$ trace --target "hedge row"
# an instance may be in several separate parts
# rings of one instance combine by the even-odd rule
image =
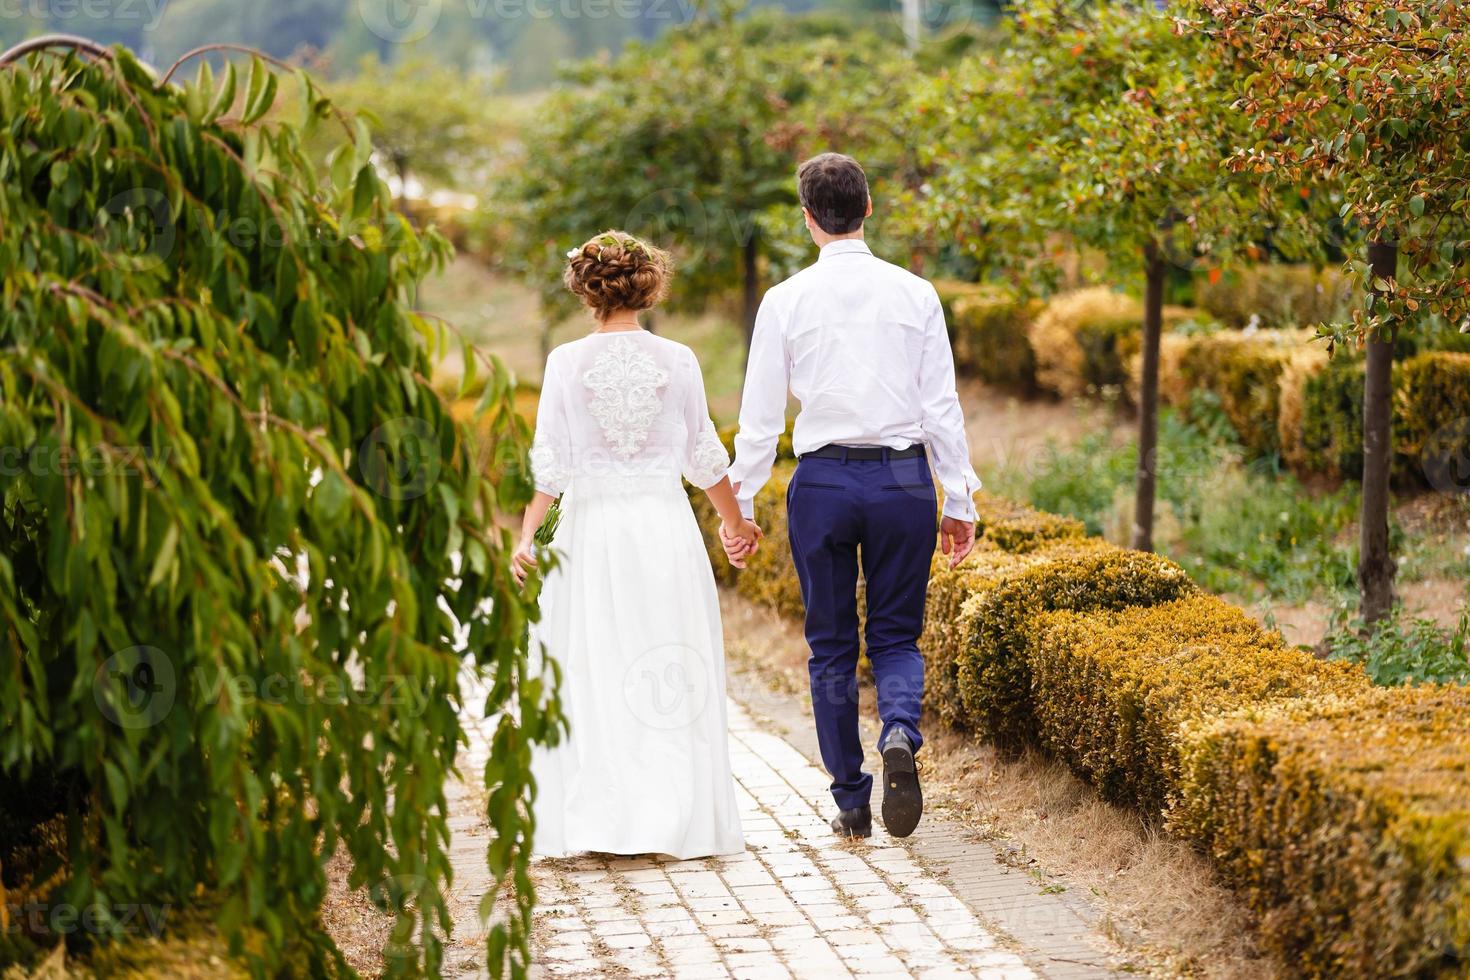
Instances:
[[[1470,977],[1470,691],[1463,687],[1428,686],[1417,688],[1373,689],[1338,698],[1282,702],[1194,724],[1184,732],[1179,800],[1170,819],[1174,830],[1198,842],[1225,876],[1260,913],[1262,936],[1301,975],[1315,977]]]
[[[1198,306],[1213,318],[1231,327],[1243,328],[1253,324],[1266,328],[1293,328],[1348,320],[1354,305],[1353,285],[1339,269],[1329,268],[1318,270],[1306,265],[1264,264],[1200,278],[1195,284],[1195,300]]]
[[[1363,361],[1344,352],[1331,359],[1309,331],[1262,331],[1251,334],[1232,332],[1195,336],[1166,335],[1161,350],[1161,398],[1165,403],[1189,409],[1195,391],[1211,392],[1249,455],[1279,455],[1295,472],[1341,478],[1361,474]],[[1425,459],[1442,457],[1451,448],[1439,444],[1447,438],[1464,438],[1459,428],[1470,415],[1470,354],[1430,350],[1395,364],[1395,467],[1400,480],[1423,480]]]
[[[1260,917],[1263,941],[1299,976],[1470,977],[1470,886],[1470,695],[1462,688],[1377,689],[1356,665],[1319,661],[1219,599],[1202,593],[1172,561],[1081,536],[1074,522],[982,496],[981,541],[974,556],[953,571],[936,555],[921,646],[926,654],[926,708],[949,727],[986,736],[1007,748],[1036,744],[1063,759],[1107,798],[1152,812],[1208,853]],[[802,608],[784,540],[784,488],[789,466],[764,490],[758,506],[769,537],[759,561],[735,580],[740,593],[794,614]]]

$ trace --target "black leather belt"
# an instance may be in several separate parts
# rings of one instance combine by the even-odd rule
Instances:
[[[865,461],[892,460],[926,457],[925,447],[920,444],[901,449],[891,449],[879,447],[850,447],[833,444],[828,445],[801,455],[801,459],[806,457]]]

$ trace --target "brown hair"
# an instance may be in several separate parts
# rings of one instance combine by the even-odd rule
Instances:
[[[602,321],[616,310],[643,310],[653,307],[666,296],[672,272],[668,254],[622,231],[610,230],[590,239],[568,253],[568,262],[562,281]]]
[[[860,164],[854,158],[830,151],[804,161],[797,170],[799,200],[817,225],[828,234],[847,234],[861,229],[867,210],[869,191],[865,174]]]

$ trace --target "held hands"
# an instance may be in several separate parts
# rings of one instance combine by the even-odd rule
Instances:
[[[720,528],[720,538],[730,564],[734,567],[742,569],[746,567],[746,559],[758,550],[760,540],[763,536],[762,530],[752,522],[743,518],[735,525],[722,521]]]
[[[940,544],[942,552],[950,557],[949,562],[950,569],[956,567],[973,549],[975,542],[975,526],[973,521],[967,521],[949,517],[943,517],[940,524]]]

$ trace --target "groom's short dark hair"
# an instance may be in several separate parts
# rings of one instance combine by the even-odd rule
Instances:
[[[847,234],[861,229],[867,210],[869,192],[864,170],[854,158],[830,151],[808,159],[799,166],[797,171],[799,200],[819,227],[829,234]]]

